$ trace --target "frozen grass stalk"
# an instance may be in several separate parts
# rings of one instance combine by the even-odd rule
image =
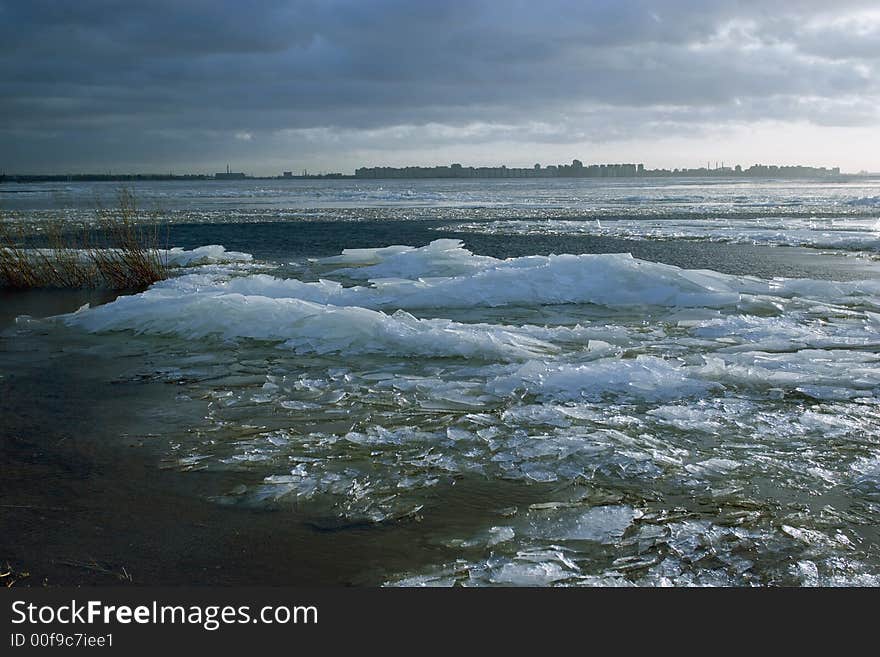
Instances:
[[[38,288],[89,288],[128,289],[144,287],[167,277],[167,258],[160,249],[160,226],[156,223],[145,225],[137,222],[137,209],[134,197],[128,190],[121,190],[116,208],[109,210],[98,207],[95,225],[77,230],[69,230],[61,218],[52,219],[41,225],[38,235],[30,234],[22,224],[0,214],[0,287],[23,289]]]

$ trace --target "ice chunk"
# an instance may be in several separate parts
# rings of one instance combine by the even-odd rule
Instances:
[[[705,358],[705,365],[694,370],[693,375],[725,384],[794,390],[812,391],[814,395],[832,399],[850,398],[860,395],[859,390],[872,390],[880,387],[880,356],[874,353],[851,350],[829,350],[805,349],[791,353],[746,352],[711,356]],[[820,394],[824,390],[829,392],[828,396]]]
[[[380,263],[387,258],[402,253],[413,251],[414,247],[402,245],[394,245],[386,247],[376,248],[344,249],[341,255],[318,259],[318,263],[327,264],[366,265],[372,265]]]
[[[494,325],[468,325],[440,319],[418,319],[403,311],[391,315],[366,308],[330,306],[289,298],[276,298],[228,293],[222,288],[196,291],[168,285],[154,287],[141,294],[119,298],[115,302],[92,309],[85,309],[61,319],[65,322],[95,332],[130,330],[140,333],[175,334],[188,338],[213,336],[227,339],[246,338],[283,342],[285,347],[303,353],[385,353],[401,355],[456,356],[471,358],[522,359],[556,352],[559,348],[522,332]]]
[[[567,540],[590,541],[601,543],[612,543],[620,539],[639,513],[630,506],[620,506],[599,506],[585,510],[580,507],[556,509],[549,511],[531,511],[527,520],[527,526],[522,532],[533,537],[557,541]]]
[[[725,475],[730,473],[739,468],[742,464],[734,460],[721,458],[711,458],[694,464],[688,464],[685,468],[689,473],[700,475]]]
[[[183,267],[207,264],[241,262],[250,262],[254,258],[251,254],[226,250],[222,245],[208,245],[189,250],[178,247],[167,250],[159,250],[158,255],[168,266],[177,267]]]
[[[357,254],[352,254],[351,250],[343,251],[343,257],[354,258],[361,261],[353,264],[369,264],[365,267],[340,269],[331,273],[362,279],[416,279],[424,277],[453,276],[473,273],[498,261],[493,258],[485,256],[476,256],[463,248],[463,244],[460,240],[450,239],[439,239],[422,248],[388,247],[388,249],[362,250]],[[321,261],[325,263],[340,262],[333,258]]]
[[[489,387],[498,394],[509,394],[518,389],[522,389],[541,398],[564,401],[599,400],[608,395],[647,400],[667,400],[703,394],[715,386],[711,383],[691,376],[688,369],[675,362],[652,356],[640,356],[634,359],[605,359],[581,365],[547,363],[543,361],[531,361],[519,367],[509,375],[497,377]]]
[[[723,425],[719,420],[720,416],[718,411],[714,409],[705,409],[689,405],[676,404],[663,406],[648,411],[648,415],[655,417],[665,423],[684,431],[700,431],[711,434],[717,434]]]

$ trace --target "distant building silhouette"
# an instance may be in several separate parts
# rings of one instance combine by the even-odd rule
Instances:
[[[232,180],[245,179],[246,177],[245,173],[241,172],[231,172],[228,163],[227,165],[225,173],[221,172],[214,174],[214,178],[218,180]]]
[[[530,168],[486,167],[466,167],[458,163],[445,166],[423,167],[419,166],[397,167],[362,167],[355,170],[355,178],[379,179],[388,178],[412,179],[417,178],[547,178],[563,177],[584,178],[657,177],[683,176],[688,177],[771,177],[794,178],[820,178],[840,175],[839,167],[832,168],[799,166],[768,166],[757,164],[745,169],[738,165],[733,167],[706,162],[706,168],[686,169],[646,169],[643,163],[603,164],[584,165],[582,161],[574,159],[571,164],[550,165],[542,168],[539,163]]]

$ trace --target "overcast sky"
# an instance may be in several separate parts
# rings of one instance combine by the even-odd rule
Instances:
[[[283,169],[352,172],[356,166],[450,163],[526,166],[562,162],[643,162],[650,167],[701,166],[707,162],[837,165],[848,171],[880,170],[880,4],[873,2],[766,0],[559,1],[355,0],[291,1],[109,0],[0,0],[0,172],[125,171],[213,172],[230,163],[235,170],[276,175]]]

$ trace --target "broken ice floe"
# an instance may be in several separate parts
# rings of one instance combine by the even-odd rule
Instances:
[[[866,583],[877,573],[866,547],[878,516],[877,436],[880,431],[879,287],[875,281],[765,280],[657,265],[623,255],[530,257],[501,260],[471,254],[457,241],[443,241],[426,246],[357,250],[317,264],[321,268],[345,267],[317,282],[205,269],[154,285],[146,292],[55,319],[56,331],[73,326],[86,344],[92,331],[109,344],[140,345],[152,362],[124,380],[176,383],[181,417],[173,462],[182,470],[224,471],[237,484],[214,498],[221,503],[290,509],[321,528],[413,522],[457,513],[443,506],[452,490],[480,489],[480,508],[511,507],[501,492],[509,485],[530,501],[467,532],[438,536],[432,549],[443,550],[442,563],[388,579],[397,584],[498,585],[713,585]],[[689,508],[673,509],[669,500],[686,500]]]

